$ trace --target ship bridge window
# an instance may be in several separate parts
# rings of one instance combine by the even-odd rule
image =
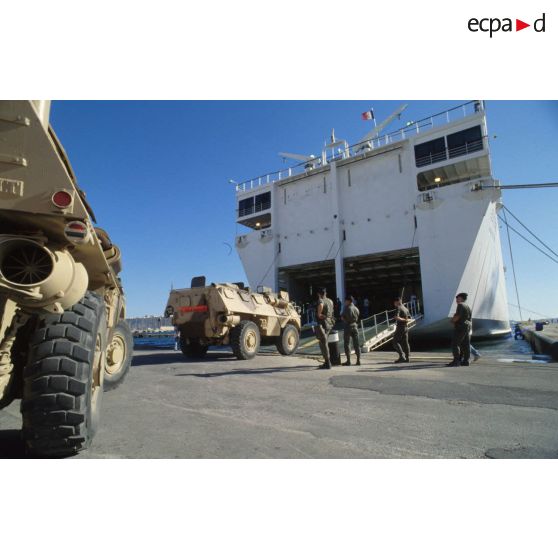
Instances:
[[[445,140],[446,138],[442,137],[420,144],[414,146],[415,154],[416,166],[420,167],[424,166],[447,159]]]
[[[254,197],[243,199],[239,201],[238,211],[239,217],[242,217],[254,213]]]
[[[267,229],[271,227],[271,192],[267,191],[248,198],[244,198],[238,201],[238,223],[252,229],[259,230]]]
[[[271,192],[268,192],[257,195],[255,198],[255,204],[254,211],[257,212],[263,211],[271,207]]]
[[[481,126],[480,125],[451,134],[447,136],[447,141],[449,157],[452,158],[468,154],[472,152],[478,151],[483,149],[483,144]]]
[[[254,197],[246,198],[239,201],[238,210],[238,216],[242,217],[267,210],[271,207],[271,192],[265,192]]]

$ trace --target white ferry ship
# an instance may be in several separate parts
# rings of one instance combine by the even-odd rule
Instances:
[[[501,206],[501,191],[492,175],[485,107],[483,101],[472,101],[382,135],[382,130],[405,110],[403,106],[356,144],[332,137],[318,157],[285,153],[280,155],[302,162],[289,168],[236,184],[237,222],[248,229],[236,238],[236,247],[252,290],[264,285],[288,290],[293,300],[302,303],[313,300],[316,287],[325,285],[331,298],[343,300],[345,293],[370,301],[370,313],[391,309],[393,296],[402,293],[405,300],[419,300],[423,318],[414,330],[415,335],[444,335],[451,331],[448,317],[454,313],[456,292],[467,292],[474,316],[473,327],[475,337],[501,336],[510,332],[506,290],[497,214]]]

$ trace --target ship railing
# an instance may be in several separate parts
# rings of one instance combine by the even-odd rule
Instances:
[[[309,172],[314,169],[325,166],[335,160],[340,160],[357,155],[368,149],[377,149],[407,139],[448,123],[462,119],[484,110],[483,101],[470,101],[420,120],[407,122],[404,126],[395,131],[367,141],[348,146],[347,149],[324,151],[322,155],[313,159],[299,163],[290,167],[264,174],[242,182],[236,183],[236,192],[240,193],[266,186],[272,183]],[[449,155],[454,158],[459,155]],[[444,156],[442,160],[448,157]]]
[[[431,164],[442,161],[447,159],[447,149],[443,149],[445,150],[434,153],[430,153],[424,156],[416,158],[416,166],[419,167],[431,165]]]
[[[458,157],[472,153],[484,149],[484,145],[483,138],[476,140],[467,142],[464,144],[451,148],[444,147],[442,150],[420,157],[416,157],[416,166],[419,167],[427,166],[444,160]]]
[[[265,201],[267,202],[258,203],[238,210],[238,217],[243,217],[264,211],[271,208],[271,201]]]
[[[467,142],[463,145],[458,146],[454,148],[449,148],[448,151],[449,158],[453,158],[469,154],[478,151],[482,150],[484,147],[483,139]]]
[[[396,324],[395,318],[398,310],[394,308],[373,315],[360,321],[359,333],[361,338],[361,347],[366,351],[371,351],[376,349],[387,343],[392,339],[395,332]],[[421,308],[419,300],[414,298],[403,304],[409,311],[411,318],[407,325],[408,329],[415,327],[422,316]]]
[[[273,172],[236,184],[236,192],[243,192],[257,188],[262,187],[289,177],[300,174],[307,171],[308,163],[305,162],[288,168]],[[321,158],[315,158],[315,166],[321,165]]]
[[[359,341],[363,351],[367,352],[378,348],[391,340],[395,331],[395,318],[397,309],[393,308],[373,315],[360,321],[359,326]],[[312,305],[307,305],[302,311],[303,318],[306,318],[302,327],[303,339],[297,351],[300,354],[309,354],[316,355],[320,354],[320,349],[318,345],[318,340],[311,334],[309,330],[313,330],[317,324],[316,322],[315,307]],[[415,327],[422,317],[420,305],[417,299],[414,298],[405,304],[411,315],[411,319],[408,323],[408,328]],[[343,336],[339,334],[339,339],[338,344],[340,353],[343,351]],[[339,323],[333,333],[338,333]]]

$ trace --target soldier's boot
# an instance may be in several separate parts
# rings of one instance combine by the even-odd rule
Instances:
[[[397,364],[398,363],[405,363],[406,361],[403,355],[401,354],[397,360],[393,362]]]
[[[347,358],[346,362],[343,363],[343,366],[349,366],[351,365],[351,361],[350,356],[347,356]]]
[[[330,369],[332,368],[331,363],[329,360],[327,360],[318,368],[321,369]]]
[[[357,357],[356,366],[360,366],[361,365],[360,354],[357,354]]]
[[[408,363],[410,362],[410,358],[409,354],[406,354],[405,357],[405,362]]]

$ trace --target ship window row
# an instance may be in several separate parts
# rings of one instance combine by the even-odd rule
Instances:
[[[453,158],[458,157],[484,149],[481,127],[482,126],[478,125],[473,127],[414,146],[416,166],[419,167],[430,165],[434,163]]]
[[[269,209],[271,206],[271,192],[266,192],[252,197],[243,199],[239,201],[238,210],[238,216],[242,217],[263,211]]]

